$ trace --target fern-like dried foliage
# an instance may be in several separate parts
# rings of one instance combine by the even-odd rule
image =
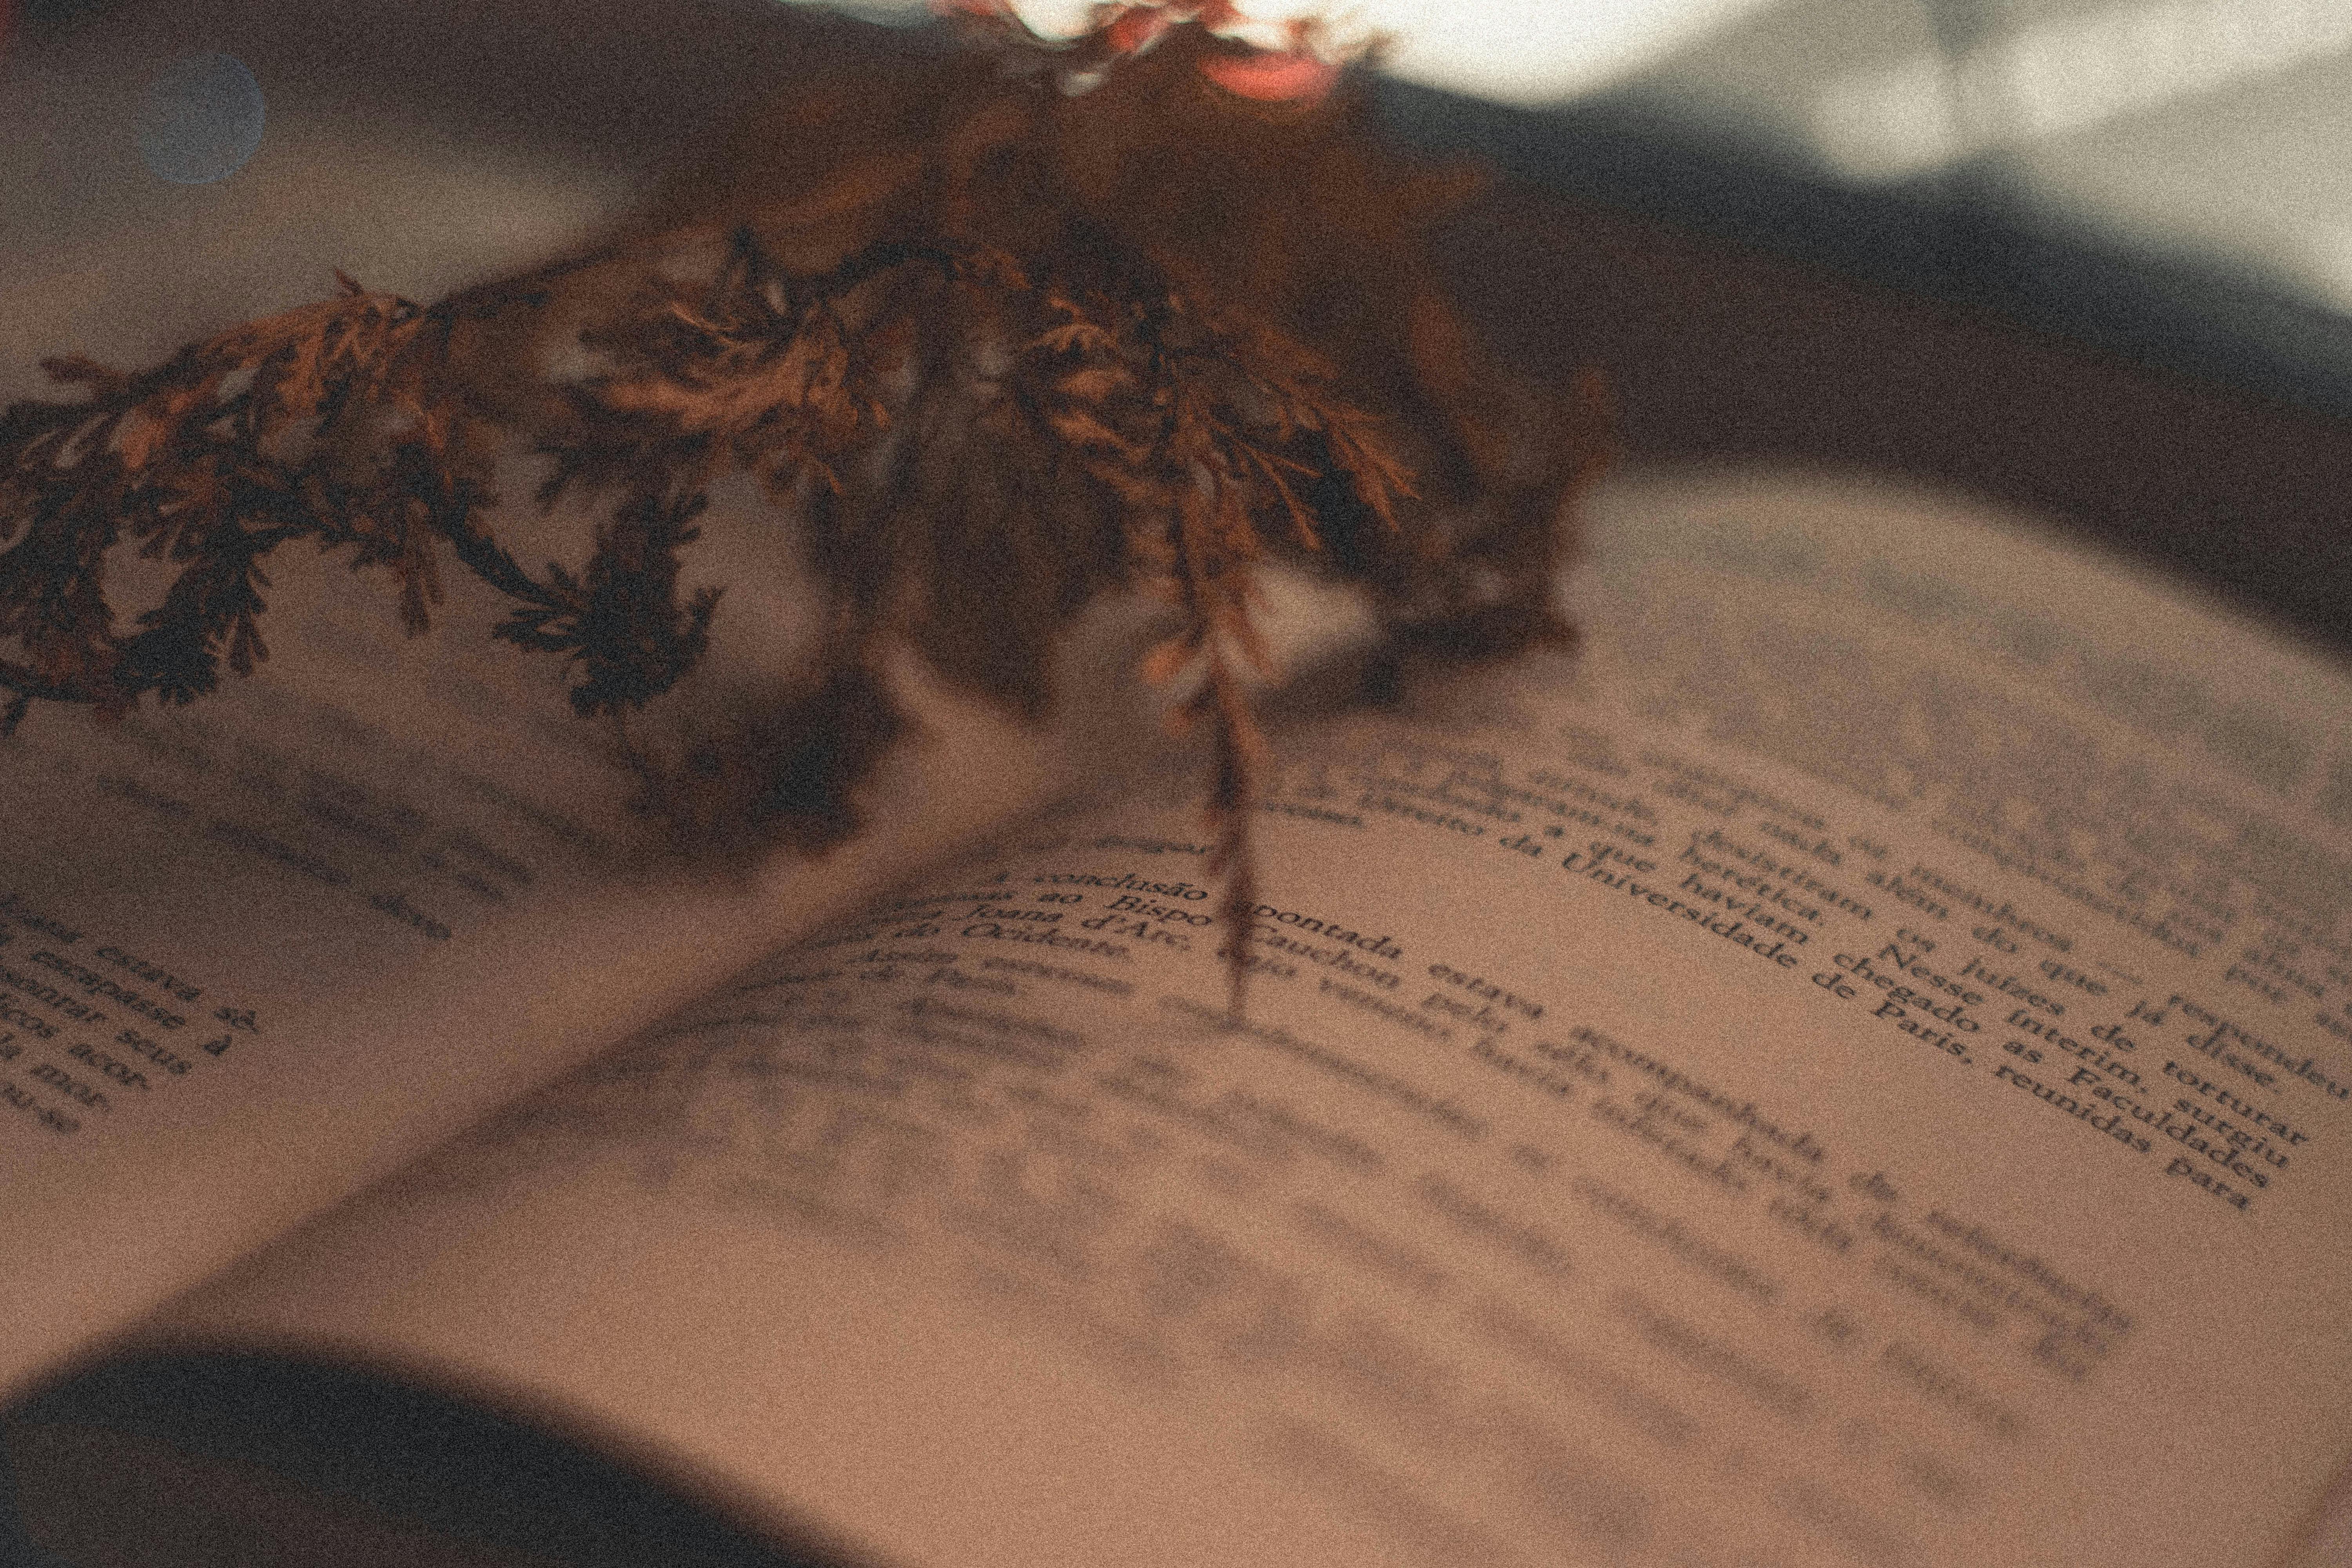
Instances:
[[[799,700],[740,723],[724,744],[642,757],[653,805],[711,831],[750,817],[812,849],[855,832],[854,793],[903,729],[879,668],[887,647],[911,647],[945,679],[1032,719],[1046,710],[1055,635],[1103,594],[1144,585],[1173,606],[1176,629],[1146,668],[1213,744],[1213,816],[1229,915],[1254,904],[1245,838],[1262,748],[1242,671],[1265,655],[1253,616],[1255,572],[1278,559],[1361,586],[1402,659],[1486,657],[1561,635],[1549,606],[1565,502],[1599,450],[1589,419],[1499,373],[1464,331],[1424,253],[1432,226],[1471,195],[1475,179],[1397,161],[1370,132],[1358,80],[1320,58],[1308,28],[1270,54],[1219,35],[1223,4],[1112,5],[1075,42],[1034,40],[994,0],[966,0],[971,47],[800,100],[747,128],[732,153],[598,250],[424,306],[341,280],[334,298],[194,343],[157,368],[127,375],[78,357],[46,363],[76,397],[17,403],[0,416],[0,720],[11,729],[37,700],[123,711],[145,698],[186,703],[262,660],[270,557],[303,542],[385,580],[410,630],[425,630],[453,565],[509,601],[498,637],[568,663],[574,710],[619,721],[671,689],[704,656],[720,593],[680,594],[681,563],[715,484],[748,476],[814,577],[824,622]],[[501,539],[494,465],[522,447],[549,465],[536,505],[584,496],[603,519],[585,561],[527,566]],[[126,552],[167,564],[169,591],[125,626],[108,595]]]

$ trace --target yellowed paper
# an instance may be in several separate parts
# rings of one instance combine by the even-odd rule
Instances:
[[[1054,744],[929,693],[914,692],[929,727],[866,801],[886,829],[814,863],[783,857],[731,866],[674,857],[627,801],[635,784],[594,730],[570,718],[552,681],[520,692],[476,628],[415,644],[391,634],[381,605],[358,592],[310,606],[278,606],[279,655],[268,672],[184,713],[146,711],[113,725],[44,709],[0,748],[0,1189],[10,1204],[12,1248],[0,1271],[0,1390],[78,1352],[313,1211],[357,1191],[523,1089],[540,1085],[775,945],[850,909],[912,865],[1040,800],[1055,770]]]
[[[2344,1317],[2352,1079],[2352,774],[2344,675],[2171,595],[1922,499],[1751,478],[1619,485],[1580,590],[1590,651],[1395,718],[1348,721],[1289,759],[1261,809],[1265,874],[1247,931],[1220,925],[1184,782],[1102,816],[1049,823],[754,971],[171,1312],[164,1333],[343,1352],[524,1407],[675,1471],[778,1525],[908,1563],[1450,1563],[2104,1564],[2272,1560],[2352,1447],[2352,1328]],[[1220,948],[1239,937],[1255,968],[1246,1025],[1224,1026]]]

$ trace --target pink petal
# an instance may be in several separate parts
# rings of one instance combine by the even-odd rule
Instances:
[[[1340,75],[1340,67],[1307,54],[1267,53],[1244,57],[1220,56],[1202,60],[1201,69],[1209,79],[1236,95],[1261,101],[1311,100],[1327,95]]]
[[[1132,53],[1141,49],[1173,25],[1164,10],[1155,7],[1136,7],[1127,11],[1110,23],[1105,39],[1113,52]]]

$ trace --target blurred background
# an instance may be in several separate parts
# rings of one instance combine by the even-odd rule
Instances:
[[[1865,471],[1962,490],[2084,532],[2313,638],[2352,647],[2352,0],[1334,0],[1314,6],[1339,34],[1391,37],[1378,111],[1400,140],[1485,159],[1507,182],[1449,240],[1472,314],[1535,374],[1600,363],[1615,384],[1628,456],[1642,462],[1738,461]],[[152,363],[193,334],[320,297],[336,268],[423,299],[575,245],[715,142],[745,110],[822,75],[886,70],[907,51],[946,47],[922,0],[0,0],[0,399],[37,390],[40,356],[74,347],[117,363]],[[1016,0],[1041,31],[1076,26],[1087,0]],[[1256,0],[1251,14],[1277,23],[1310,0]]]
[[[2352,305],[2352,5],[2340,0],[1370,0],[1328,5],[1273,0],[1254,14],[1319,13],[1349,28],[1392,35],[1391,72],[1406,80],[1550,112],[1580,131],[1649,137],[1734,164],[1929,209],[1967,210],[2253,288],[2336,317]],[[1022,11],[1045,28],[1075,26],[1086,0],[1028,0]],[[860,0],[861,14],[903,22],[921,16],[924,0]]]

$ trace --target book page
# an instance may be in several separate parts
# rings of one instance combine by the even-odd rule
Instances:
[[[630,800],[638,786],[603,731],[570,717],[553,665],[531,666],[460,615],[432,639],[405,640],[373,584],[282,583],[269,632],[283,646],[265,672],[184,711],[144,710],[111,724],[67,709],[37,710],[0,752],[0,1186],[9,1195],[13,1245],[0,1273],[0,1389],[12,1388],[313,1211],[355,1192],[525,1088],[541,1084],[773,947],[853,907],[910,866],[1038,801],[1052,773],[1055,744],[929,691],[913,691],[929,726],[866,798],[870,835],[814,862],[770,850],[727,860],[677,854]]]
[[[801,1540],[899,1564],[1179,1563],[2085,1564],[2277,1561],[2352,1447],[2352,1328],[2342,1303],[2352,1234],[2352,681],[2213,612],[1943,501],[1820,481],[1738,475],[1617,481],[1576,584],[1584,653],[1454,691],[1419,713],[1346,720],[1287,756],[1259,809],[1261,878],[1246,930],[1219,922],[1189,775],[1102,815],[1048,820],[737,980],[158,1319],[160,1339],[341,1354],[535,1413]],[[1237,942],[1252,971],[1245,1018],[1224,1013],[1223,955]]]

